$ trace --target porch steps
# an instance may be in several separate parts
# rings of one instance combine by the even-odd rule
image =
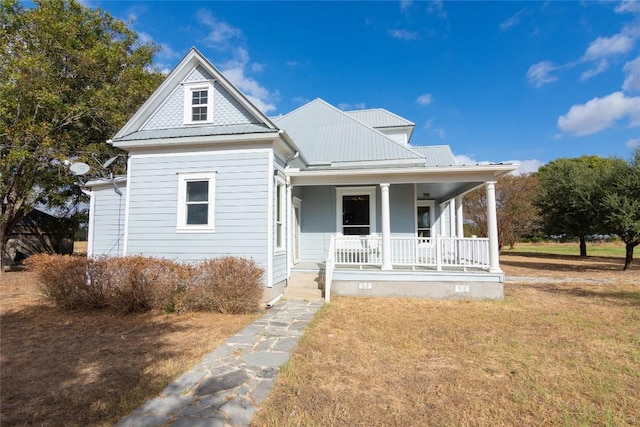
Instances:
[[[292,273],[287,287],[285,288],[283,297],[290,300],[323,301],[324,276],[317,273],[297,273]]]

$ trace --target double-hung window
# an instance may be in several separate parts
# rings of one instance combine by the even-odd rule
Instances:
[[[184,124],[190,124],[212,123],[213,119],[213,85],[209,82],[201,83],[184,83]]]
[[[187,232],[192,231],[214,231],[215,195],[215,173],[178,173],[178,194],[177,231]]]
[[[284,242],[285,238],[284,229],[284,201],[285,199],[284,194],[285,188],[283,182],[277,181],[275,188],[275,200],[276,204],[275,209],[275,237],[276,249],[284,249]]]

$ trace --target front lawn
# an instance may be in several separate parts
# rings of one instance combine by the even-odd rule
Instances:
[[[187,370],[224,341],[256,318],[252,315],[227,315],[212,313],[167,314],[160,312],[149,312],[142,314],[123,315],[105,310],[79,311],[63,311],[41,297],[33,274],[26,272],[16,272],[0,275],[0,426],[109,426],[158,393],[173,379]]]
[[[409,299],[334,298],[317,318],[278,380],[275,388],[254,420],[254,426],[321,426],[542,425],[640,425],[640,284],[636,283],[613,283],[507,284],[505,302],[432,301]]]

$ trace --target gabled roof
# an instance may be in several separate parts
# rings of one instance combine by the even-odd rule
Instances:
[[[139,132],[147,121],[180,84],[185,80],[196,67],[200,66],[213,77],[215,81],[219,84],[252,115],[257,119],[256,121],[265,128],[277,131],[277,127],[213,65],[193,46],[183,59],[169,75],[160,86],[147,100],[133,116],[118,132],[113,138],[113,142],[136,139],[135,133]],[[214,126],[203,126],[202,129],[211,129],[212,134],[220,134],[220,130],[214,130]]]
[[[429,167],[444,166],[456,166],[457,164],[454,156],[449,146],[447,145],[441,145],[437,146],[410,146],[411,149],[425,158],[425,166]]]
[[[345,111],[345,113],[371,127],[378,128],[403,127],[412,127],[416,125],[414,123],[384,109],[380,108],[370,109]]]
[[[322,100],[318,98],[283,116],[274,119],[275,124],[286,131],[300,148],[307,159],[315,163],[361,162],[373,161],[413,160],[417,163],[423,164],[423,158],[409,148],[394,141],[382,133]]]

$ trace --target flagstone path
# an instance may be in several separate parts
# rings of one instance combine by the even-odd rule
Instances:
[[[140,408],[118,422],[116,427],[158,427],[162,426],[181,427],[213,427],[248,426],[253,416],[273,387],[281,366],[288,361],[307,325],[322,305],[322,301],[304,301],[288,300],[279,302],[263,316],[226,341],[213,352],[204,357],[202,361],[165,388],[160,396],[150,399]]]

